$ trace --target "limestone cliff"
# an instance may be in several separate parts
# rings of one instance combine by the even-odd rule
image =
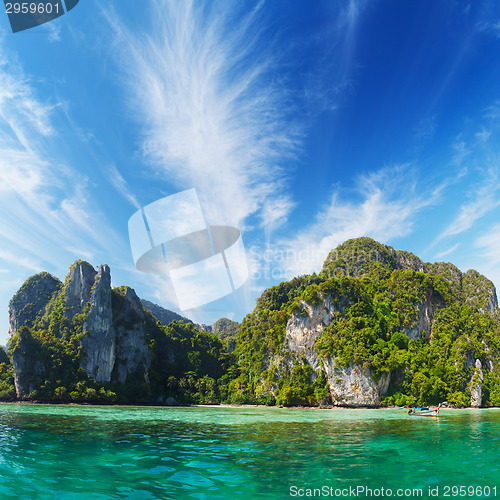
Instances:
[[[86,297],[90,303],[90,307],[83,325],[83,334],[81,342],[85,355],[81,365],[85,372],[99,382],[109,382],[115,364],[116,334],[113,322],[113,316],[111,296],[111,280],[109,266],[99,266],[98,273],[87,273],[87,279],[83,279],[83,273],[76,271],[70,279],[70,297],[73,303],[80,303],[80,311],[82,310],[81,305],[86,303]],[[88,287],[92,278],[92,286]],[[79,289],[80,295],[76,293]]]
[[[144,299],[140,299],[141,302],[145,309],[149,310],[158,321],[163,325],[167,325],[173,321],[182,321],[190,323],[192,321],[174,312],[164,308],[150,301]]]
[[[475,367],[472,378],[470,383],[471,401],[471,407],[478,407],[482,406],[482,388],[484,376],[483,377],[482,363],[478,358],[475,363]]]
[[[326,365],[326,371],[330,385],[330,390],[334,404],[338,406],[361,407],[378,407],[387,392],[391,378],[390,373],[383,374],[378,380],[374,380],[374,374],[372,370],[364,368],[360,365],[352,364],[346,367],[338,367],[333,359]]]
[[[37,340],[33,338],[28,328],[51,329],[60,336],[70,336],[79,323],[83,322],[79,336],[82,353],[80,367],[97,382],[115,381],[124,384],[128,376],[140,371],[140,377],[147,380],[151,357],[144,325],[144,308],[134,291],[129,288],[112,290],[110,270],[107,265],[100,266],[97,272],[88,262],[78,261],[72,265],[63,285],[55,278],[44,272],[29,279],[10,302],[10,333],[16,346],[13,352],[14,377],[18,397],[25,397],[35,389],[37,379],[46,370],[41,349],[36,349]],[[28,327],[15,336],[20,326]]]
[[[424,338],[429,339],[432,332],[432,324],[435,313],[439,308],[443,307],[443,302],[439,298],[434,296],[432,288],[426,291],[424,298],[421,301],[417,308],[416,319],[411,327],[404,329],[404,331],[408,338],[414,341],[420,339],[423,333]]]
[[[500,339],[500,317],[495,287],[491,281],[472,269],[464,273],[451,263],[425,263],[410,252],[397,250],[366,237],[347,241],[329,254],[320,274],[298,277],[266,290],[258,300],[256,310],[246,317],[239,330],[236,349],[257,395],[268,394],[283,404],[309,404],[326,400],[325,389],[334,405],[342,406],[378,406],[383,402],[397,405],[437,402],[447,400],[458,406],[496,404],[500,403],[500,366],[498,362]]]
[[[140,300],[137,296],[134,290],[129,287],[122,287],[113,291],[113,314],[116,336],[115,344],[116,360],[114,368],[113,377],[120,383],[125,383],[128,375],[135,375],[142,378],[147,382],[148,380],[148,373],[151,363],[151,351],[149,347],[144,324],[145,313]]]
[[[319,358],[315,348],[316,340],[323,332],[324,328],[330,324],[333,314],[337,311],[329,298],[323,298],[318,304],[314,305],[307,304],[304,300],[299,303],[304,308],[299,312],[293,312],[287,322],[285,338],[289,351],[297,355],[303,355],[314,370],[317,370],[325,366]]]
[[[321,357],[316,348],[316,341],[322,335],[324,330],[330,323],[335,313],[339,313],[342,309],[336,308],[328,296],[313,306],[301,301],[302,311],[292,313],[287,323],[285,340],[288,352],[292,355],[290,359],[303,357],[315,372],[323,370],[326,374],[333,404],[340,406],[361,407],[374,407],[379,406],[383,397],[386,393],[390,382],[390,373],[385,374],[376,381],[372,371],[354,363],[344,366],[334,357]]]
[[[93,267],[88,263],[84,261],[77,261],[71,266],[70,271],[65,280],[65,285],[63,290],[64,294],[64,315],[71,321],[76,314],[81,314],[86,306],[90,301],[95,278],[97,273]]]
[[[23,398],[34,392],[38,387],[40,377],[44,375],[46,371],[46,367],[42,359],[38,355],[40,351],[40,345],[32,336],[28,328],[21,326],[18,332],[18,341],[12,355],[13,363],[15,388],[18,397]]]

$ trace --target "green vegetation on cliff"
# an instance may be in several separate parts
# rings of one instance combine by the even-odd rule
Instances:
[[[87,263],[79,263],[79,270],[87,276],[81,284],[73,268],[63,285],[46,273],[38,278],[30,278],[13,300],[11,315],[22,319],[9,343],[9,359],[0,360],[0,398],[14,398],[14,374],[28,399],[90,402],[151,403],[206,403],[215,402],[296,405],[341,404],[430,404],[446,401],[459,406],[477,405],[500,406],[500,319],[494,285],[474,270],[463,273],[450,263],[425,263],[409,252],[399,251],[365,237],[346,242],[330,253],[320,274],[298,277],[266,290],[258,300],[254,311],[246,316],[241,325],[224,318],[212,326],[212,333],[201,331],[191,323],[176,320],[164,326],[144,307],[131,289],[122,287],[111,290],[110,305],[102,318],[96,318],[97,311],[106,311],[102,269],[99,275]],[[114,366],[106,382],[97,382],[87,364],[89,353],[83,348],[93,320],[96,325],[109,322],[105,335],[112,335],[116,346],[109,350]],[[93,352],[100,369],[107,366],[100,352]],[[37,287],[44,290],[43,299],[33,302]],[[31,313],[25,306],[37,302]]]
[[[371,374],[374,383],[384,374],[390,374],[391,383],[381,402],[389,404],[437,403],[446,400],[453,404],[466,406],[471,404],[471,381],[475,373],[475,361],[479,359],[485,372],[482,388],[482,405],[498,405],[500,392],[498,363],[500,348],[500,330],[495,291],[491,282],[473,270],[464,275],[452,264],[426,264],[412,254],[395,250],[366,237],[344,243],[330,254],[320,275],[304,276],[276,286],[266,291],[259,300],[255,311],[246,317],[240,329],[236,350],[239,368],[234,398],[251,401],[271,395],[280,404],[314,404],[326,399],[313,385],[324,376],[324,366],[343,368],[357,366]],[[327,323],[315,340],[314,351],[307,356],[300,352],[290,352],[291,337],[287,337],[286,330],[295,320],[320,318],[326,309],[330,309]],[[318,366],[315,371],[310,367],[312,357]]]
[[[77,262],[78,273],[73,265],[63,285],[57,285],[53,294],[45,297],[45,307],[39,307],[26,323],[30,326],[20,326],[9,341],[9,354],[14,364],[0,360],[0,398],[11,399],[15,396],[13,370],[17,375],[17,385],[24,400],[102,403],[153,403],[164,402],[169,398],[180,403],[219,401],[226,388],[218,382],[226,373],[229,366],[234,363],[217,336],[200,331],[191,323],[173,322],[166,326],[159,323],[152,313],[144,308],[131,288],[125,287],[109,289],[110,296],[107,302],[105,285],[99,284],[99,275],[86,262]],[[115,335],[114,344],[110,351],[115,364],[108,381],[99,382],[84,370],[86,357],[92,354],[85,351],[82,342],[89,326],[91,312],[98,315],[96,322],[98,326],[109,323],[99,335]],[[25,308],[21,306],[39,293],[40,279],[38,275],[27,280],[31,287],[24,286],[11,304],[16,305],[24,314]],[[148,367],[136,354],[142,350],[148,353]],[[104,286],[101,297],[93,295],[99,286]],[[125,369],[125,379],[121,382],[120,375]],[[93,352],[99,360],[103,353]],[[87,279],[79,279],[86,272]]]

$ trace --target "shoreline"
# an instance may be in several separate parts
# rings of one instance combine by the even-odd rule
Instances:
[[[37,405],[42,406],[51,405],[55,406],[96,407],[110,408],[114,407],[155,408],[245,408],[261,408],[292,410],[389,410],[407,410],[413,407],[407,406],[403,407],[397,406],[382,406],[378,407],[368,406],[337,406],[331,405],[327,407],[313,406],[274,406],[251,404],[229,404],[225,403],[217,404],[190,404],[180,405],[152,404],[125,404],[127,403],[119,404],[61,402],[52,401],[48,402],[42,401],[0,401],[0,404],[15,405]],[[449,406],[440,408],[443,410],[481,410],[500,409],[500,406],[484,407],[458,407]],[[432,408],[438,405],[426,405]]]

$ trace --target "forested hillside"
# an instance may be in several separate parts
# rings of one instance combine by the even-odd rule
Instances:
[[[320,273],[296,278],[266,290],[258,300],[255,310],[245,317],[241,325],[223,318],[210,328],[217,336],[183,320],[162,324],[158,318],[176,318],[156,305],[153,315],[130,287],[111,288],[109,267],[101,265],[97,271],[84,261],[74,263],[64,283],[44,272],[28,279],[11,301],[9,353],[0,352],[0,396],[4,399],[26,399],[43,401],[163,404],[200,403],[249,403],[253,404],[370,406],[428,404],[445,401],[458,406],[500,406],[500,325],[497,298],[493,283],[473,270],[463,273],[450,263],[425,263],[411,253],[396,250],[365,237],[346,242],[330,253]]]

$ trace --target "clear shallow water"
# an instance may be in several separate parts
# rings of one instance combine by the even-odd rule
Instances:
[[[20,405],[0,404],[0,498],[37,499],[103,499],[107,498],[154,499],[292,498],[290,488],[352,487],[391,488],[395,497],[397,488],[423,488],[423,497],[429,498],[427,488],[439,486],[439,498],[444,498],[444,487],[455,485],[496,487],[500,498],[500,410],[443,410],[440,419],[410,417],[402,410],[335,410],[256,408],[169,408]]]

